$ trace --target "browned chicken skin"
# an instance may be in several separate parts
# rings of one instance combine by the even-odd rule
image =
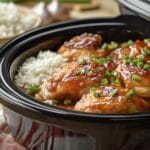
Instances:
[[[130,45],[126,47],[123,47],[121,46],[115,50],[109,55],[114,58],[115,61],[121,63],[119,62],[123,62],[124,59],[123,58],[124,56],[128,56],[130,57],[137,58],[140,54],[141,56],[142,52],[141,49],[144,48],[148,49],[149,51],[150,49],[150,47],[143,41],[136,40],[138,41],[134,42]],[[148,59],[149,59],[149,55],[147,55],[146,57],[145,55],[145,60]]]
[[[84,95],[83,96],[76,104],[75,106],[75,110],[80,111],[98,113],[130,113],[144,111],[150,109],[150,102],[143,99],[134,95],[129,100],[125,95],[130,92],[129,91],[128,89],[125,89],[121,87],[106,86],[108,87],[101,87],[97,88],[93,91],[94,90],[90,90],[90,92]]]
[[[148,47],[148,45],[142,41],[137,41],[134,43],[129,47],[124,48],[120,48],[116,50],[111,54],[115,61],[118,62],[119,62],[119,67],[118,65],[117,71],[120,72],[123,81],[126,87],[127,88],[132,89],[130,88],[134,88],[137,90],[137,94],[140,96],[145,97],[150,97],[150,71],[144,69],[145,64],[150,64],[150,47]],[[144,50],[146,54],[144,55]],[[139,79],[134,79],[137,78]]]
[[[100,80],[102,79],[105,72],[105,67],[102,65],[94,62],[87,58],[87,59],[77,62],[71,62],[66,64],[52,76],[50,76],[48,80],[41,86],[41,90],[39,94],[36,95],[37,98],[46,100],[49,99],[57,99],[62,100],[68,98],[76,101],[81,98],[82,95],[87,92],[90,87],[93,86],[99,85]]]
[[[88,33],[81,34],[83,35],[73,37],[71,40],[66,42],[59,48],[58,53],[65,57],[68,61],[77,60],[83,57],[90,56],[97,56],[102,57],[107,55],[109,51],[107,51],[100,49],[101,43],[102,43],[102,39],[101,35],[89,33]]]
[[[146,71],[142,69],[137,68],[137,67],[125,65],[123,64],[121,65],[120,66],[120,72],[122,76],[123,81],[126,87],[130,89],[135,88],[137,92],[137,96],[138,95],[142,97],[150,97],[150,72]],[[136,78],[136,76],[140,79],[134,79],[134,75]]]

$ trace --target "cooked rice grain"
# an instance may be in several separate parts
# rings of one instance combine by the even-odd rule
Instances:
[[[47,77],[55,72],[56,72],[57,69],[61,67],[61,66],[64,62],[64,58],[62,56],[48,50],[49,51],[38,52],[40,53],[36,56],[38,57],[31,57],[25,60],[20,68],[19,67],[18,73],[15,77],[14,79],[17,86],[27,88],[32,84],[40,85]]]

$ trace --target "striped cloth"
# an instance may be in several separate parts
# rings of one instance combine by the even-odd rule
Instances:
[[[1,106],[0,107],[0,150],[26,150],[26,148],[25,148],[16,142],[11,134],[9,129],[6,123],[3,113]]]

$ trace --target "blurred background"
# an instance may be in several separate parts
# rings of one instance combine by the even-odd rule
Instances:
[[[75,19],[79,19],[95,17],[112,17],[120,15],[118,3],[116,0],[0,0],[0,44],[2,44],[14,37],[33,28],[58,22]]]

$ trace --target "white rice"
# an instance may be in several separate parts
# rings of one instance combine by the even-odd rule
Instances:
[[[36,15],[32,13],[24,13],[18,6],[13,3],[6,3],[0,2],[0,38],[3,38],[12,37],[22,33],[30,29],[34,26],[38,19]]]
[[[64,58],[60,55],[55,53],[48,50],[49,51],[38,52],[40,53],[36,56],[38,57],[31,57],[25,60],[20,68],[19,67],[18,73],[15,77],[14,79],[17,86],[25,88],[27,88],[30,86],[28,85],[34,84],[39,85],[45,81],[49,75],[51,75],[59,68],[65,63]]]

